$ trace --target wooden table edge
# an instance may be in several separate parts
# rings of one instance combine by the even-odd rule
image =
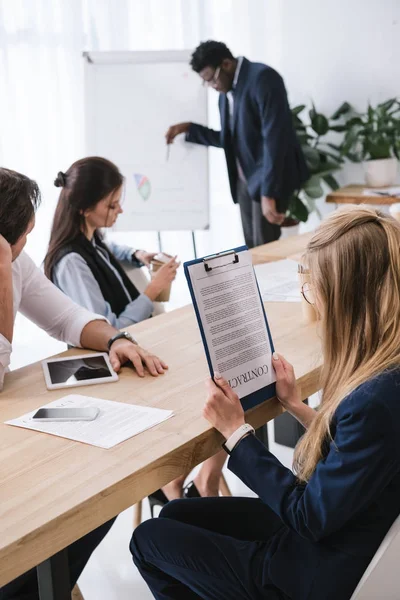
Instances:
[[[151,463],[151,471],[146,479],[153,479],[152,474],[157,472],[156,483],[141,483],[140,488],[141,493],[135,494],[135,481],[140,479],[143,470],[148,469],[148,465],[85,500],[68,511],[58,516],[39,528],[0,549],[0,562],[11,566],[7,569],[0,572],[0,587],[11,581],[29,569],[49,558],[65,547],[65,538],[62,544],[52,540],[51,549],[46,548],[46,543],[40,544],[40,537],[46,538],[48,529],[55,530],[60,522],[72,532],[77,518],[84,521],[84,525],[79,530],[79,538],[72,534],[67,545],[100,526],[182,473],[182,465],[173,468],[167,461],[177,453],[181,456],[188,451],[184,470],[190,470],[214,454],[220,449],[223,438],[215,429],[211,428],[194,438],[187,441],[179,447],[160,457]],[[246,420],[256,428],[285,412],[278,400],[274,397],[253,408],[246,412]],[[319,390],[320,365],[297,380],[300,387],[303,400]],[[35,537],[39,537],[40,552],[36,552],[29,561],[24,561],[24,568],[22,572],[18,567],[18,557],[21,547],[28,543]],[[128,503],[125,489],[132,486],[132,494]],[[93,504],[101,502],[101,512],[93,510]]]

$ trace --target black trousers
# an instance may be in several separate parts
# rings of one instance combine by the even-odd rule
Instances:
[[[130,548],[136,565],[157,600],[288,600],[287,596],[277,589],[268,578],[266,564],[270,537],[283,525],[280,519],[260,499],[225,497],[178,500],[171,502],[164,507],[159,518],[143,522],[134,532]]]
[[[71,592],[79,577],[93,552],[109,531],[115,519],[112,519],[75,542],[68,547],[68,557],[69,561]],[[39,596],[36,569],[32,569],[11,582],[0,589],[0,600],[38,600]]]
[[[268,222],[262,214],[261,203],[253,200],[249,195],[246,183],[238,177],[237,186],[237,197],[240,208],[243,231],[246,245],[250,248],[280,239],[281,231],[280,226]]]

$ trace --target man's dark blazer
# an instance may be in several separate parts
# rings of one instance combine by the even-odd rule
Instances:
[[[309,175],[300,145],[296,136],[283,79],[273,68],[260,63],[254,63],[244,58],[234,92],[234,108],[232,134],[229,119],[229,106],[226,94],[221,93],[219,97],[219,106],[221,121],[221,131],[216,131],[198,124],[192,123],[186,136],[187,141],[204,145],[220,147],[225,151],[231,191],[233,200],[237,202],[236,188],[238,176],[236,159],[238,159],[246,179],[250,196],[256,201],[260,201],[262,196],[267,196],[276,200],[278,210],[284,212],[287,208],[290,197],[308,179]]]

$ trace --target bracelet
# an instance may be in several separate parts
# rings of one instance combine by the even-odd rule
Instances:
[[[255,434],[254,428],[249,424],[245,423],[238,428],[222,445],[222,446],[227,453],[230,454],[242,439],[246,436],[250,434]]]

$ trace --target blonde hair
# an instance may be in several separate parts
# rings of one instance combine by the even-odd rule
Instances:
[[[326,442],[331,439],[330,426],[334,414],[341,401],[354,389],[377,374],[400,365],[400,223],[378,211],[365,206],[349,206],[333,213],[320,226],[308,245],[306,259],[311,275],[311,280],[320,310],[324,364],[322,371],[321,387],[323,391],[321,405],[311,425],[296,447],[293,465],[300,483],[308,481],[323,456],[323,449]]]

